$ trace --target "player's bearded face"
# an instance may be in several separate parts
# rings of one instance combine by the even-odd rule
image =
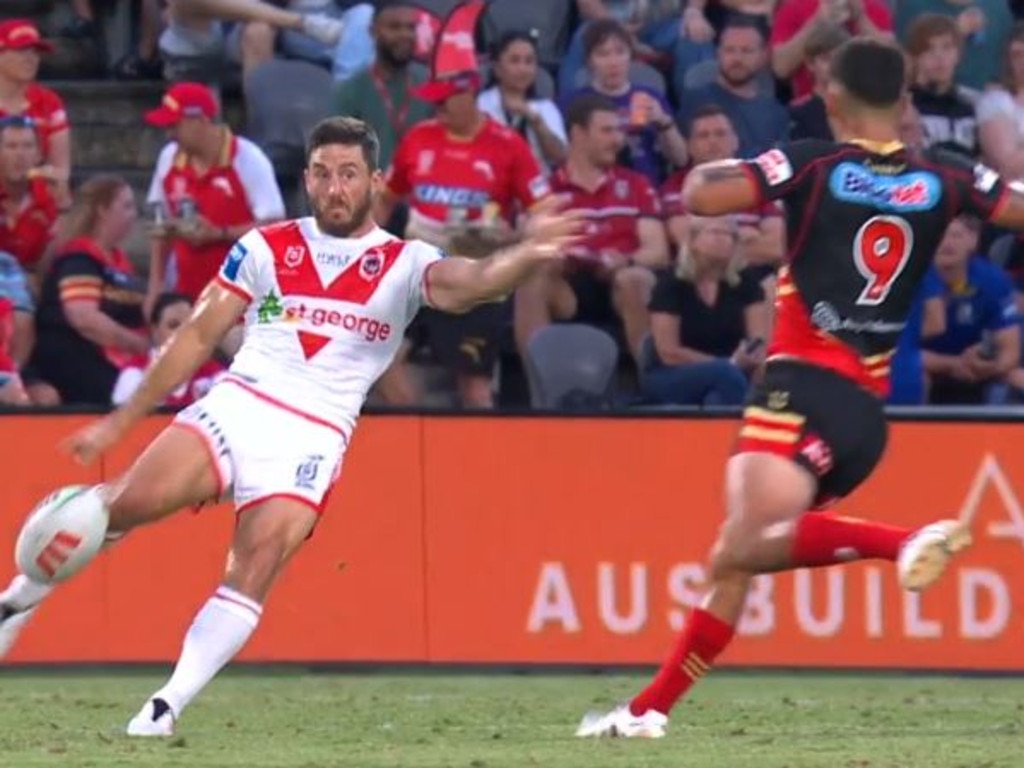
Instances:
[[[370,171],[358,148],[338,147],[326,147],[314,152],[309,167],[306,172],[306,185],[309,202],[318,226],[325,234],[336,237],[348,237],[368,223],[372,207],[375,172]]]

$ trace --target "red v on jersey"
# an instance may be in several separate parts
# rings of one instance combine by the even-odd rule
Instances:
[[[328,337],[303,331],[298,331],[297,334],[300,345],[302,348],[306,359],[309,360],[326,346],[332,340]]]
[[[275,273],[283,296],[301,296],[330,299],[364,305],[370,301],[386,274],[396,262],[405,244],[400,240],[393,240],[370,248],[356,258],[330,282],[325,284],[317,271],[314,258],[297,222],[288,222],[263,228],[262,232],[274,256]]]

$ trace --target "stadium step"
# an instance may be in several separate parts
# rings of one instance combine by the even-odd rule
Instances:
[[[77,169],[137,168],[151,171],[166,140],[163,132],[145,125],[144,113],[159,104],[166,85],[160,82],[124,82],[101,80],[75,81],[48,81],[48,86],[57,91],[65,101],[73,131],[73,160]],[[244,122],[244,110],[240,97],[228,95],[225,99],[224,113],[228,123],[237,130]]]

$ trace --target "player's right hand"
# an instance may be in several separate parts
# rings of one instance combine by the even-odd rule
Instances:
[[[75,433],[65,441],[62,447],[74,457],[79,464],[88,465],[101,456],[119,440],[123,433],[124,429],[114,414],[110,414],[86,426]]]

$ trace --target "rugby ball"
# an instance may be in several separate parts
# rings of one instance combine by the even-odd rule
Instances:
[[[52,584],[66,580],[80,571],[93,559],[103,545],[109,521],[108,512],[99,495],[97,486],[74,485],[64,487],[45,497],[31,512],[19,534],[15,549],[15,558],[18,569],[33,581],[43,584]]]

